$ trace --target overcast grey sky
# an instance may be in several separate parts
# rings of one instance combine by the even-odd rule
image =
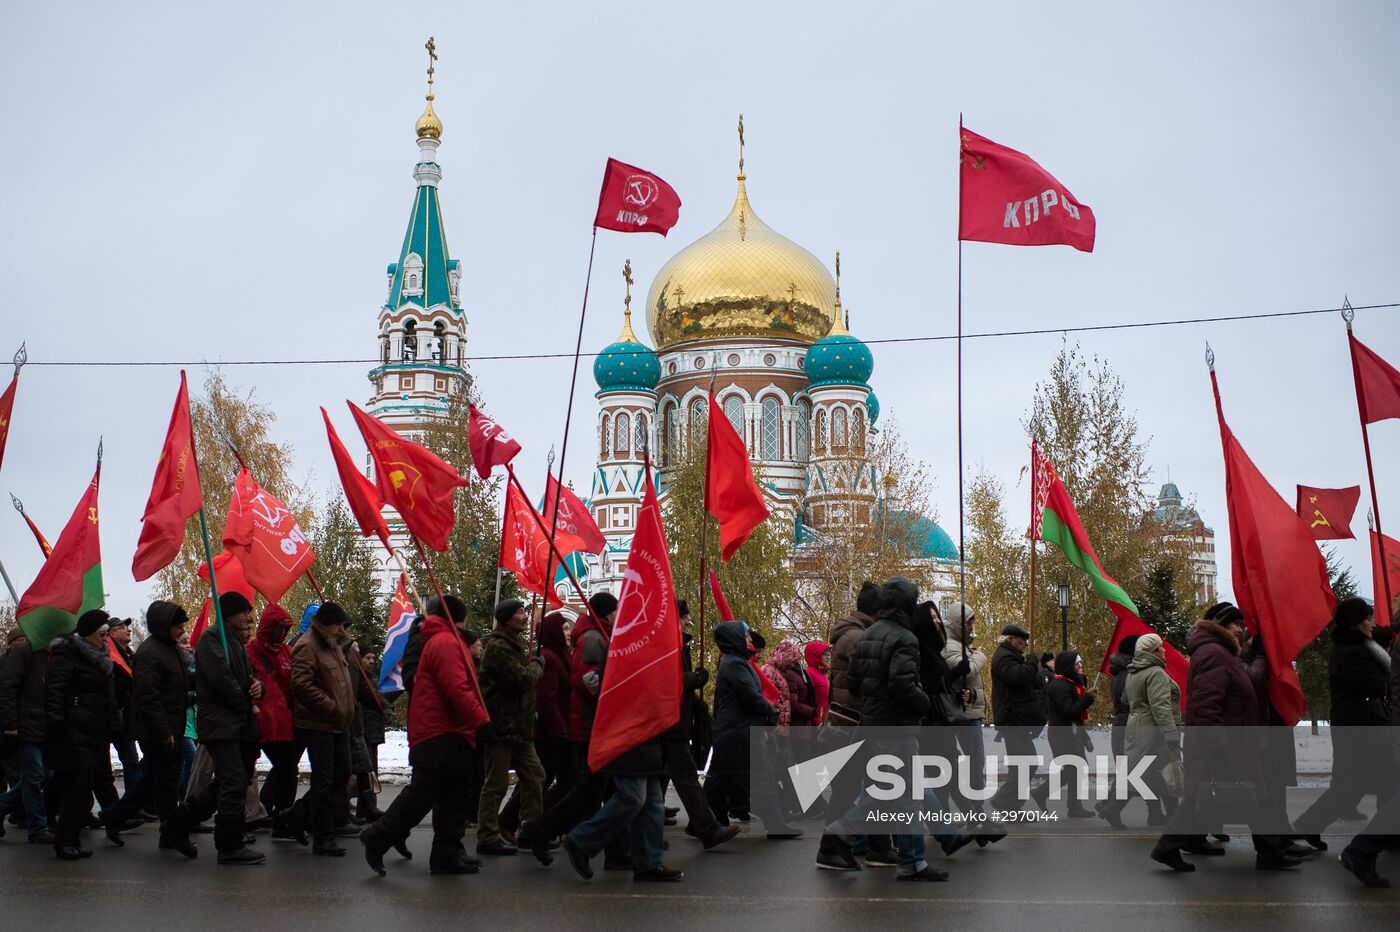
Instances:
[[[765,222],[825,260],[839,247],[854,333],[867,339],[952,333],[955,315],[957,122],[1036,158],[1098,215],[1097,252],[967,244],[962,278],[966,329],[980,331],[1278,311],[1400,301],[1394,180],[1400,137],[1400,6],[1392,3],[879,3],[148,4],[8,3],[0,7],[0,283],[4,357],[26,339],[33,360],[370,358],[387,263],[396,259],[413,193],[414,123],[422,108],[425,39],[437,36],[443,207],[451,253],[462,261],[471,354],[572,350],[601,167],[610,155],[661,173],[685,201],[670,238],[601,232],[584,348],[598,350],[620,330],[622,260],[631,257],[642,291],[666,258],[716,225],[733,203],[736,113],[745,112],[750,200]],[[1227,412],[1246,449],[1290,502],[1295,484],[1364,486],[1365,476],[1342,322],[1328,316],[1081,335],[1084,352],[1105,355],[1125,379],[1160,482],[1168,471],[1219,534],[1222,591],[1230,592],[1221,454],[1202,351],[1207,338],[1215,348]],[[150,592],[129,574],[142,509],[178,378],[175,368],[33,368],[24,372],[0,489],[16,492],[55,538],[89,477],[98,434],[106,435],[102,536],[111,610],[136,613]],[[1026,439],[1018,424],[1061,341],[1052,335],[966,343],[966,449],[1010,487],[1017,522],[1024,520]],[[957,536],[953,345],[876,345],[875,391],[937,477],[933,507]],[[228,368],[225,375],[277,409],[277,431],[321,490],[335,481],[316,405],[329,407],[343,436],[354,438],[342,399],[367,399],[366,365]],[[524,473],[539,472],[561,432],[570,361],[473,363],[483,397],[524,446]],[[1400,422],[1373,429],[1382,505],[1400,532]],[[589,361],[584,360],[567,476],[586,488],[596,413]],[[0,555],[22,589],[40,561],[16,515],[0,516]],[[1400,316],[1391,309],[1358,315],[1361,339],[1400,364]],[[1340,551],[1369,582],[1366,547],[1348,542]],[[1366,496],[1353,526],[1364,536]]]

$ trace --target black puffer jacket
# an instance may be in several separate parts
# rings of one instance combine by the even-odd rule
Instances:
[[[1084,689],[1083,676],[1075,670],[1077,655],[1075,651],[1064,651],[1057,655],[1055,662],[1055,676],[1045,690],[1048,700],[1048,721],[1051,726],[1063,727],[1081,725],[1087,711],[1095,701],[1094,694]]]
[[[882,587],[878,619],[854,644],[847,674],[847,682],[851,693],[861,701],[862,724],[872,726],[906,726],[921,724],[929,714],[930,700],[920,684],[920,655],[918,642],[911,628],[918,592],[917,587],[907,579],[895,576]]]
[[[1039,667],[1035,658],[1025,656],[1004,642],[997,647],[991,660],[993,687],[992,693],[994,721],[997,726],[1043,726],[1046,721],[1046,711],[1040,685]]]
[[[692,635],[683,634],[682,667],[683,674],[680,716],[677,724],[666,730],[662,736],[664,740],[674,740],[690,742],[694,724],[694,710],[696,702],[696,690],[702,688],[708,680],[708,670],[694,670],[690,650]]]
[[[1381,725],[1389,723],[1389,671],[1378,645],[1355,628],[1335,629],[1331,632],[1333,644],[1329,660],[1329,678],[1331,694],[1331,724],[1344,726],[1359,725]]]
[[[94,647],[74,635],[56,639],[50,646],[51,659],[46,680],[46,719],[45,764],[55,770],[106,770],[110,768],[109,744],[120,731],[121,723],[114,695],[111,658],[105,649]]]
[[[182,738],[186,725],[186,710],[193,701],[194,682],[180,648],[170,636],[171,625],[187,622],[185,611],[172,603],[158,601],[148,609],[146,619],[149,635],[138,648],[132,660],[133,719],[136,738],[145,744],[164,745],[166,738]]]
[[[1109,673],[1112,678],[1110,687],[1113,710],[1111,733],[1111,747],[1115,755],[1122,755],[1125,751],[1125,729],[1130,711],[1129,706],[1124,697],[1128,675],[1128,668],[1132,661],[1133,657],[1120,651],[1112,654],[1108,660]]]
[[[259,731],[249,691],[251,666],[242,641],[228,631],[228,645],[231,662],[225,658],[223,646],[217,630],[211,628],[200,637],[195,652],[197,707],[197,732],[201,741],[232,740],[254,743],[258,741]]]
[[[764,697],[757,673],[749,663],[751,653],[746,644],[746,631],[743,622],[733,621],[719,624],[713,630],[715,644],[722,651],[716,679],[714,728],[716,744],[732,741],[748,742],[748,728],[774,724],[777,720],[777,711]]]
[[[29,743],[43,743],[45,736],[45,678],[51,655],[46,647],[35,652],[27,639],[9,650],[0,661],[0,732],[15,730],[19,741]]]

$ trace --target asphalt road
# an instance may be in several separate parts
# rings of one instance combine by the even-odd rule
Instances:
[[[579,929],[837,929],[890,930],[939,925],[960,929],[1077,929],[1110,923],[1132,929],[1309,929],[1343,924],[1350,929],[1400,929],[1400,855],[1383,855],[1379,869],[1398,883],[1394,890],[1366,890],[1336,863],[1335,853],[1360,823],[1342,823],[1329,853],[1318,855],[1296,872],[1257,873],[1247,836],[1234,837],[1224,858],[1196,859],[1200,869],[1192,875],[1174,874],[1147,859],[1155,835],[1144,829],[1115,832],[1080,823],[1073,835],[1037,833],[932,861],[953,873],[947,884],[896,884],[892,869],[844,873],[814,870],[815,837],[773,842],[749,833],[708,853],[677,829],[668,829],[668,865],[686,871],[683,883],[639,885],[626,873],[604,873],[596,860],[594,881],[584,882],[560,855],[549,869],[527,856],[490,859],[480,875],[436,878],[426,872],[430,832],[426,824],[411,836],[412,862],[388,855],[388,877],[376,878],[365,865],[355,839],[343,839],[352,852],[344,860],[315,857],[297,844],[258,838],[269,862],[258,868],[217,867],[210,836],[201,836],[197,862],[157,850],[153,827],[128,835],[125,849],[114,849],[95,831],[84,842],[97,853],[84,863],[61,862],[13,829],[0,845],[0,929],[124,930],[128,932],[183,929],[320,930],[363,932],[447,927],[548,930]],[[1142,821],[1141,803],[1134,803],[1126,819]],[[1306,791],[1289,808],[1302,808],[1313,791]]]

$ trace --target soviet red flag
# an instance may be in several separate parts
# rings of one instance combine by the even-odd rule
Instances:
[[[681,632],[666,540],[655,490],[648,468],[644,477],[644,495],[618,599],[618,605],[587,758],[590,771],[598,771],[621,754],[661,733],[678,722],[682,687]]]
[[[1363,423],[1367,424],[1391,418],[1400,418],[1400,373],[1380,356],[1360,342],[1349,331],[1348,336],[1352,357],[1358,404]]]
[[[224,548],[237,558],[242,566],[248,582],[270,602],[277,602],[316,560],[313,549],[288,508],[254,481],[245,467],[238,474],[232,495],[223,540]]]
[[[546,566],[550,550],[548,538],[536,520],[531,506],[514,482],[507,485],[507,497],[502,526],[499,566],[514,573],[521,588],[546,597],[551,607],[559,607],[563,605],[550,582],[545,580]]]
[[[445,551],[455,519],[454,490],[469,483],[452,466],[422,446],[405,439],[383,423],[347,401],[372,457],[377,485],[383,501],[396,510],[412,534],[425,545],[437,551]]]
[[[708,439],[705,508],[719,523],[722,560],[728,562],[750,535],[769,515],[769,510],[754,478],[746,446],[722,411],[711,391],[709,398]]]
[[[1376,624],[1389,628],[1394,607],[1391,603],[1389,612],[1385,608],[1388,602],[1393,603],[1400,594],[1400,541],[1387,535],[1378,534],[1373,529],[1370,533],[1371,556],[1373,572],[1373,595],[1376,612]]]
[[[512,438],[492,419],[471,404],[469,411],[468,444],[474,467],[481,479],[487,479],[496,465],[508,465],[521,449],[520,444]]]
[[[143,581],[170,564],[178,554],[183,543],[187,521],[203,506],[188,397],[186,375],[182,369],[180,386],[156,469],[152,487],[142,520],[143,524],[133,562],[133,573],[136,581]]]
[[[46,560],[52,553],[53,547],[37,525],[24,509],[17,499],[12,494],[12,499],[39,547]]]
[[[1026,246],[1063,244],[1092,253],[1097,222],[1091,209],[1077,200],[1062,184],[1028,156],[960,127],[960,211],[959,240]]]
[[[10,383],[0,397],[0,465],[2,465],[5,451],[17,388],[19,373],[17,369]]]
[[[214,557],[213,562],[218,591],[221,595],[226,592],[237,592],[243,595],[251,604],[255,596],[254,590],[246,578],[241,564],[234,555],[225,550]],[[207,597],[191,631],[190,648],[195,649],[199,638],[207,629],[212,613],[212,603]],[[199,577],[207,586],[209,582],[209,568],[207,563],[201,563],[197,573]]]
[[[1262,636],[1270,670],[1270,699],[1285,724],[1295,725],[1305,713],[1304,695],[1292,664],[1298,653],[1328,624],[1336,605],[1324,559],[1307,525],[1268,482],[1243,449],[1225,420],[1215,371],[1210,372],[1224,454],[1233,582],[1237,604],[1251,630]]]
[[[1307,525],[1315,540],[1355,539],[1350,526],[1360,495],[1360,486],[1335,489],[1309,487],[1299,484],[1297,488],[1297,514]]]
[[[383,504],[377,489],[357,467],[344,446],[329,419],[326,409],[321,407],[322,412],[334,461],[348,505],[360,528],[363,538],[377,535],[386,548],[390,547],[390,534],[381,512]]]
[[[546,498],[541,514],[544,518],[547,527],[552,517],[555,525],[555,546],[562,556],[579,551],[596,554],[601,552],[606,546],[606,540],[589,510],[571,489],[561,486],[551,473],[548,477]]]
[[[675,190],[657,175],[610,158],[607,162],[594,226],[621,232],[654,232],[664,236],[677,221],[681,202]]]

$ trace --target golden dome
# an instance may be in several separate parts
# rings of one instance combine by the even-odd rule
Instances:
[[[832,329],[836,284],[829,270],[811,253],[772,230],[755,215],[746,195],[745,175],[739,174],[736,201],[728,216],[712,231],[676,254],[656,275],[647,298],[648,325],[658,350],[683,342],[742,336],[793,339],[811,343],[827,335]]]
[[[442,132],[442,123],[433,110],[432,103],[435,95],[429,93],[426,98],[427,103],[425,110],[418,120],[415,126],[416,138],[420,139],[427,138],[440,139]]]

